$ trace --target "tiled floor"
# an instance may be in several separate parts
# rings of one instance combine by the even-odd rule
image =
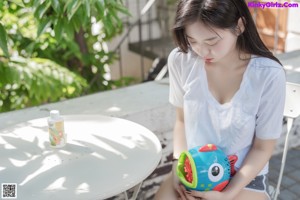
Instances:
[[[300,198],[300,147],[295,147],[297,148],[290,149],[288,152],[284,174],[281,185],[281,192],[279,196],[279,200],[299,200]],[[276,187],[276,184],[278,179],[278,175],[280,170],[282,154],[278,154],[278,155],[272,157],[270,161],[270,165],[269,178],[270,184]]]

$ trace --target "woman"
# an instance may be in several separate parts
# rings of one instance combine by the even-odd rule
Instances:
[[[262,200],[269,199],[267,178],[268,168],[268,162],[272,154],[276,141],[280,136],[282,129],[282,123],[285,95],[285,74],[280,62],[272,54],[261,41],[246,3],[242,0],[180,0],[177,9],[175,23],[173,30],[175,42],[179,46],[171,52],[168,59],[170,86],[170,101],[176,108],[176,120],[174,130],[174,160],[172,172],[163,183],[155,197],[156,200],[188,199],[225,200]],[[174,169],[177,164],[177,159],[182,151],[198,146],[204,145],[212,142],[220,148],[228,155],[234,154],[238,156],[238,160],[235,166],[237,173],[231,178],[230,182],[222,192],[215,191],[201,192],[186,190],[179,182]]]

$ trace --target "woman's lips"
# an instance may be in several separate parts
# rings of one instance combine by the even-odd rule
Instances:
[[[205,62],[210,62],[214,59],[212,58],[207,58],[206,57]]]

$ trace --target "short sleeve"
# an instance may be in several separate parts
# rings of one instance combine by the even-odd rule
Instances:
[[[177,107],[183,107],[183,99],[184,91],[182,85],[182,79],[180,67],[180,62],[178,49],[174,49],[169,55],[168,60],[169,82],[170,83],[169,96],[169,102],[173,105]]]
[[[285,95],[286,81],[284,69],[280,69],[275,72],[277,72],[270,80],[266,81],[261,98],[257,115],[256,122],[256,136],[261,139],[275,139],[279,138],[282,132],[283,116],[285,100]]]

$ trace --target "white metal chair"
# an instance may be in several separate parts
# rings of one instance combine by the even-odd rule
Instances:
[[[286,85],[286,96],[284,112],[284,116],[286,117],[287,121],[287,131],[285,139],[284,149],[282,157],[281,166],[279,175],[277,183],[276,189],[273,188],[273,192],[271,192],[271,194],[272,200],[277,200],[278,196],[280,193],[280,187],[282,179],[285,166],[287,153],[288,151],[288,147],[289,137],[294,119],[300,116],[300,84],[298,84],[287,82]]]

